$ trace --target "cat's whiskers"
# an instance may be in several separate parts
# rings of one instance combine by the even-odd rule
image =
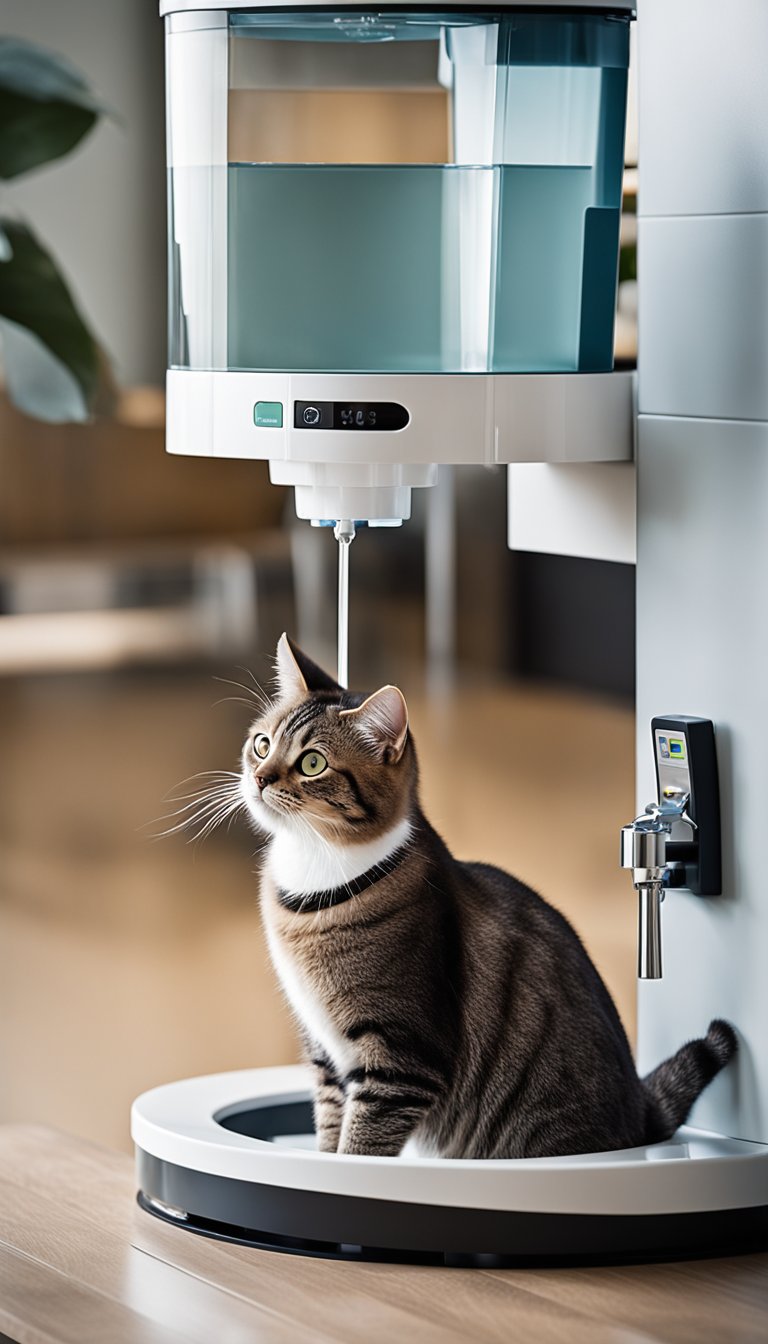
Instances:
[[[245,805],[239,796],[222,805],[216,813],[209,817],[197,834],[191,837],[187,843],[199,842],[208,836],[227,819],[231,822],[235,814],[242,810]]]
[[[194,795],[188,794],[175,796],[175,791],[197,779],[207,778],[212,781],[221,782],[240,779],[240,771],[213,771],[208,770],[198,772],[182,779],[164,796],[163,801],[173,802]],[[207,786],[202,784],[197,792],[202,792]]]
[[[216,815],[217,811],[221,804],[217,803],[208,806],[199,812],[164,830],[152,834],[150,838],[154,840],[160,840],[189,829],[203,822]],[[191,839],[198,838],[194,835]]]
[[[232,791],[218,794],[210,799],[207,804],[208,812],[208,817],[205,823],[205,827],[211,826],[211,830],[232,812],[240,810],[244,807],[244,802],[238,789],[233,789]]]
[[[250,705],[254,702],[262,714],[268,713],[273,707],[273,702],[266,697],[264,693],[234,679],[217,675],[213,677],[213,680],[232,686],[241,691],[249,698],[246,703]]]
[[[241,696],[226,695],[212,702],[211,708],[215,708],[224,703],[235,703],[245,705],[252,713],[254,708],[253,702]]]
[[[255,676],[250,668],[243,665],[235,665],[250,678],[254,685],[263,702],[265,710],[274,708],[274,702],[265,689]]]
[[[189,795],[186,801],[181,798],[174,798],[167,801],[180,802],[181,806],[173,811],[162,815],[156,820],[163,820],[180,815],[186,811],[192,811],[200,804],[216,797],[234,796],[235,788],[231,785],[217,786],[209,790],[199,792],[193,795]]]
[[[176,817],[182,818],[173,825],[153,834],[151,838],[160,839],[203,823],[202,828],[191,839],[200,839],[223,821],[245,806],[239,783],[239,776],[235,776],[234,780],[213,784],[197,791],[179,808],[156,819],[147,825],[154,825],[164,821],[171,821]]]
[[[236,786],[229,782],[225,784],[213,785],[189,795],[184,795],[168,798],[168,802],[181,802],[181,806],[173,811],[162,815],[154,821],[166,820],[180,815],[184,812],[193,810],[201,804],[217,797],[233,796],[236,791]],[[150,821],[150,825],[155,823]]]

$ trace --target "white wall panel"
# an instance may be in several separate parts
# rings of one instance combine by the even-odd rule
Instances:
[[[713,1016],[727,1017],[740,1033],[741,1048],[737,1063],[710,1087],[694,1110],[692,1123],[743,1139],[768,1142],[768,1076],[766,1046],[768,1015],[768,880],[765,845],[768,804],[768,425],[673,419],[641,419],[639,424],[637,611],[638,645],[638,803],[641,807],[655,795],[649,720],[656,714],[687,713],[711,718],[715,723],[721,792],[723,853],[723,896],[701,899],[681,891],[669,891],[662,910],[664,979],[640,984],[639,1065],[645,1071],[678,1048],[684,1040],[702,1034]]]
[[[754,420],[768,418],[768,214],[639,220],[639,407],[640,413]]]
[[[707,214],[768,211],[768,3],[764,0],[656,0],[642,0],[638,7],[640,129],[639,134],[640,185],[639,212],[644,215]]]

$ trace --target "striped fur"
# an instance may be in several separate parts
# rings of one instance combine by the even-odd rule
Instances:
[[[281,654],[281,698],[252,731],[269,735],[271,746],[266,761],[254,758],[250,737],[243,754],[242,792],[257,823],[279,839],[275,852],[300,843],[305,865],[290,865],[294,888],[289,901],[277,867],[268,860],[262,879],[262,911],[274,964],[298,1019],[315,1075],[315,1113],[319,1147],[328,1152],[397,1155],[411,1138],[426,1152],[457,1158],[528,1157],[617,1149],[665,1139],[683,1122],[698,1094],[735,1053],[736,1037],[727,1023],[713,1022],[705,1039],[689,1043],[642,1081],[638,1078],[624,1030],[607,989],[569,923],[533,891],[499,868],[456,861],[419,808],[417,761],[402,702],[382,692],[370,715],[363,698],[341,690],[285,640]],[[308,744],[328,758],[328,769],[314,779],[303,779],[295,763]],[[323,854],[324,873],[338,861],[340,878],[327,892],[313,877],[313,864]],[[272,781],[262,792],[254,783],[259,770]],[[374,845],[380,872],[365,859]],[[410,837],[401,852],[404,824]]]

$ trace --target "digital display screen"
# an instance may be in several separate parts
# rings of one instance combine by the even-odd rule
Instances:
[[[410,416],[406,408],[398,403],[378,402],[334,402],[320,401],[316,402],[296,401],[294,405],[294,427],[301,429],[348,430],[360,432],[395,431],[402,429],[409,423]]]
[[[674,736],[657,732],[656,736],[659,759],[663,763],[682,765],[686,763],[686,742],[682,736]]]

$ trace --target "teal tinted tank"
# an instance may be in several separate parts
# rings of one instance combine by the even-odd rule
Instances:
[[[629,37],[629,14],[494,10],[434,11],[313,9],[229,11],[224,27],[168,32],[172,64],[175,42],[178,74],[170,96],[170,361],[173,368],[389,373],[482,373],[607,371],[612,365]]]

